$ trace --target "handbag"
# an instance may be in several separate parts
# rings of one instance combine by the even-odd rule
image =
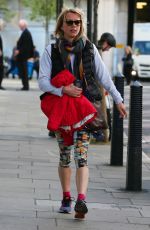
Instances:
[[[86,97],[87,97],[95,108],[97,112],[97,115],[94,120],[89,123],[84,127],[91,132],[95,132],[100,130],[103,129],[107,129],[108,127],[107,119],[102,108],[102,96],[100,91],[100,87],[94,78],[93,77],[93,81],[96,85],[96,87],[94,88],[89,85],[87,79],[84,77],[86,88],[84,93]]]
[[[101,93],[100,88],[95,78],[93,77],[95,76],[90,75],[86,75],[86,78],[85,76],[83,77],[85,84],[85,88],[84,93],[87,98],[92,102],[96,101],[100,101],[102,100],[102,96]]]
[[[97,115],[94,120],[86,125],[86,129],[92,132],[94,132],[98,131],[102,129],[106,129],[108,128],[107,119],[106,121],[105,116],[102,110],[102,105],[101,101],[93,101],[95,102],[91,102],[97,111]]]

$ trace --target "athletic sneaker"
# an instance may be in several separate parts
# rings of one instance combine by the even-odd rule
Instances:
[[[74,208],[75,212],[75,218],[80,219],[84,219],[85,217],[85,215],[88,211],[88,209],[86,205],[86,201],[84,200],[78,200],[77,199],[76,204]]]
[[[71,197],[64,197],[61,203],[61,206],[59,210],[60,213],[71,213],[71,207],[72,201]]]

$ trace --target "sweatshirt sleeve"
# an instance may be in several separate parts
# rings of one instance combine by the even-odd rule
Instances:
[[[94,59],[93,64],[94,72],[95,76],[98,81],[109,93],[112,97],[116,104],[122,103],[123,99],[120,94],[117,90],[112,80],[108,70],[103,62],[98,50],[97,49],[95,45],[93,45],[94,47]]]
[[[58,88],[54,87],[51,83],[51,73],[52,69],[51,52],[51,45],[48,45],[45,50],[40,60],[40,65],[39,76],[38,80],[39,88],[44,92],[48,92],[54,94],[58,96],[62,96],[62,87]]]

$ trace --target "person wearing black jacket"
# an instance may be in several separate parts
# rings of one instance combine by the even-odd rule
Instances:
[[[112,121],[111,110],[109,101],[108,97],[108,91],[107,93],[101,85],[100,87],[103,99],[104,97],[105,99],[106,100],[102,100],[102,109],[104,113],[104,116],[107,117],[107,121],[109,130],[109,136],[107,130],[101,130],[94,134],[94,138],[96,139],[96,142],[102,141],[106,142],[111,140],[112,126]],[[98,47],[97,47],[102,58],[103,52],[108,51],[112,48],[115,47],[116,47],[116,41],[115,36],[108,32],[106,32],[102,34],[99,41],[98,42]],[[107,97],[104,96],[106,96],[107,94]]]
[[[132,73],[131,75],[133,65],[132,50],[133,49],[129,46],[126,46],[125,49],[125,53],[123,59],[122,57],[123,65],[123,73],[126,79],[127,85],[129,85],[132,79]]]
[[[3,44],[1,36],[0,37],[0,90],[4,90],[5,88],[1,86],[4,74],[3,60]]]
[[[34,49],[32,37],[30,32],[27,28],[27,24],[26,20],[22,19],[19,22],[19,26],[22,31],[22,33],[17,43],[17,49],[15,53],[16,54],[17,64],[19,72],[19,77],[21,78],[23,86],[24,87],[20,89],[22,90],[29,90],[29,81],[28,77],[27,60],[32,57],[33,57],[33,53]]]

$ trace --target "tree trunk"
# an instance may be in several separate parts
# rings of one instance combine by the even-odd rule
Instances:
[[[45,45],[46,47],[49,43],[49,22],[47,18],[46,17],[45,26]]]
[[[63,6],[63,0],[57,0],[56,5],[56,13],[57,17],[58,17],[62,10]]]
[[[93,22],[94,26],[93,38],[93,42],[96,46],[97,44],[97,31],[98,17],[98,10],[99,0],[94,0],[94,24]]]
[[[90,38],[88,39],[92,41],[92,10],[93,0],[87,0],[87,37]]]

